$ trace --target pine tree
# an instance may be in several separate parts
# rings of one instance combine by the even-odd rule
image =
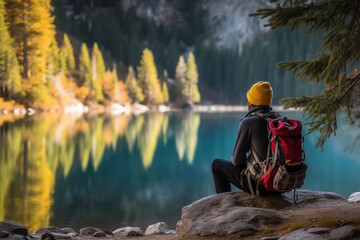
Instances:
[[[130,66],[128,70],[128,74],[125,81],[126,87],[127,85],[128,93],[129,95],[133,102],[143,102],[145,98],[142,91],[137,82],[135,74],[132,66]]]
[[[360,97],[360,74],[356,69],[350,72],[348,68],[352,68],[359,62],[360,56],[359,46],[360,22],[360,2],[351,0],[314,1],[292,0],[281,1],[273,0],[270,2],[278,2],[273,8],[259,9],[253,16],[259,15],[263,18],[269,18],[267,25],[274,29],[286,26],[290,26],[290,31],[296,30],[302,26],[308,27],[309,33],[322,33],[322,51],[314,59],[301,61],[283,62],[278,63],[278,68],[284,68],[288,71],[292,71],[297,78],[306,77],[308,82],[325,83],[326,85],[321,94],[314,96],[305,96],[297,98],[286,98],[281,100],[281,103],[285,104],[285,108],[293,107],[302,109],[312,121],[309,124],[308,134],[319,129],[321,135],[318,139],[316,146],[322,147],[326,140],[333,134],[335,134],[337,127],[337,113],[345,109],[349,123],[354,124],[360,117],[359,111],[352,111],[359,107]]]
[[[163,103],[163,98],[161,90],[160,82],[159,81],[154,59],[152,52],[146,48],[143,52],[142,59],[141,57],[140,65],[138,68],[138,76],[139,84],[143,92],[145,97],[145,101],[147,105],[159,104]]]
[[[23,95],[23,88],[21,82],[20,70],[16,56],[16,52],[12,45],[13,40],[11,38],[5,23],[5,12],[4,1],[0,1],[0,97],[11,98],[12,95]]]
[[[180,56],[176,67],[175,76],[175,83],[174,85],[176,97],[175,95],[175,102],[179,104],[183,104],[186,102],[185,98],[187,90],[186,87],[187,86],[186,81],[187,81],[186,76],[187,68],[184,57],[182,56]]]
[[[68,34],[64,34],[63,43],[61,47],[60,54],[61,63],[61,67],[64,73],[68,73],[68,71],[73,71],[75,68],[75,61],[73,49],[72,45],[67,35]]]
[[[112,74],[113,78],[113,93],[112,98],[115,100],[119,98],[119,96],[117,96],[118,90],[118,83],[119,81],[117,73],[117,69],[116,64],[113,64]]]
[[[51,46],[55,33],[55,27],[53,23],[54,19],[51,15],[51,9],[50,0],[43,0],[39,1],[33,0],[8,0],[6,3],[6,20],[10,34],[14,40],[14,45],[17,50],[17,55],[22,66],[23,71],[22,76],[27,79],[30,75],[33,76],[32,80],[39,84],[43,79],[47,70],[47,55],[51,50]]]
[[[165,69],[163,74],[162,91],[163,99],[165,103],[168,103],[169,101],[169,93],[167,84],[168,80],[168,73],[166,69]]]
[[[48,53],[47,60],[47,75],[50,77],[54,76],[54,75],[60,71],[61,60],[59,54],[59,50],[56,39],[54,37],[50,47],[50,52]]]
[[[81,46],[81,48],[79,57],[79,61],[80,81],[80,85],[84,85],[88,87],[91,90],[95,89],[94,88],[93,78],[91,70],[91,63],[88,49],[86,44],[84,42]]]
[[[96,70],[96,77],[94,73],[95,78],[96,78],[100,79],[104,77],[106,69],[105,70],[105,65],[104,61],[103,56],[99,48],[97,43],[95,42],[93,46],[92,53],[92,58],[94,59],[96,67],[95,72]]]
[[[194,102],[199,102],[200,100],[200,95],[197,83],[198,83],[198,75],[197,66],[195,60],[195,58],[192,52],[190,52],[187,61],[187,68],[186,75],[188,87],[187,86],[188,92],[188,102],[191,106]]]
[[[94,43],[94,45],[92,51],[92,70],[93,86],[95,91],[96,99],[99,101],[103,100],[104,96],[103,95],[101,83],[101,79],[105,76],[105,66],[102,54],[99,48],[97,43]]]

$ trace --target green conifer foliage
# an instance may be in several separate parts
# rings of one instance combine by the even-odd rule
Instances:
[[[153,53],[147,48],[143,50],[143,54],[140,62],[140,66],[138,68],[138,76],[139,84],[142,89],[145,96],[145,103],[148,105],[159,104],[163,103],[163,98],[156,68]]]
[[[11,38],[5,23],[5,17],[4,19],[5,14],[4,1],[0,1],[0,97],[11,98],[12,95],[22,95],[24,92],[21,83],[21,79],[19,66],[18,61],[16,57],[16,52],[12,45],[13,40]],[[6,91],[8,91],[8,96],[4,96]]]
[[[165,103],[168,103],[170,98],[169,97],[169,92],[167,84],[168,78],[168,73],[166,69],[165,68],[163,75],[162,90],[163,98],[165,99],[163,99]]]
[[[59,50],[55,37],[54,37],[50,47],[50,52],[48,53],[47,60],[47,75],[51,77],[52,76],[59,72],[61,63],[60,61],[61,61],[59,54]]]
[[[178,104],[184,104],[186,101],[185,97],[187,92],[186,86],[187,86],[186,82],[187,82],[186,76],[187,68],[184,57],[182,56],[180,56],[176,67],[175,76],[175,82],[174,86],[175,90],[174,92],[176,96],[175,97],[175,102]]]
[[[104,77],[106,69],[105,70],[105,65],[104,61],[103,56],[99,48],[97,43],[95,41],[92,51],[92,57],[94,58],[96,67],[96,78],[100,79]]]
[[[190,51],[187,61],[187,70],[186,74],[187,84],[188,85],[187,90],[188,102],[189,104],[193,104],[195,102],[199,102],[200,100],[200,95],[198,87],[198,73],[197,66],[195,60],[194,54]]]
[[[91,63],[88,49],[86,44],[84,42],[81,46],[81,48],[79,58],[79,69],[80,73],[81,83],[80,85],[84,85],[88,87],[92,90],[94,86],[92,74],[91,69]]]
[[[103,57],[97,43],[94,43],[94,45],[92,51],[92,75],[94,84],[94,88],[97,100],[100,101],[104,98],[102,90],[101,80],[105,75],[105,71],[106,71]]]
[[[75,68],[75,61],[73,49],[72,45],[67,35],[68,34],[64,34],[63,44],[62,44],[60,52],[61,67],[64,72],[66,73],[69,71],[73,71]]]
[[[32,84],[40,85],[47,70],[47,58],[53,38],[55,34],[55,27],[53,23],[54,18],[51,14],[51,9],[50,0],[34,1],[6,0],[6,20],[10,34],[14,40],[14,46],[16,46],[17,54],[19,61],[22,65],[23,77],[27,78],[32,77]]]
[[[142,91],[137,82],[135,74],[132,66],[130,66],[128,70],[128,73],[125,82],[130,97],[133,102],[143,102],[145,98]]]
[[[319,95],[313,96],[304,96],[296,98],[286,98],[281,101],[288,108],[293,107],[302,109],[312,121],[309,123],[310,127],[308,133],[319,130],[321,134],[316,145],[322,147],[325,141],[333,134],[335,134],[337,127],[337,112],[345,110],[350,123],[355,123],[360,117],[359,111],[353,111],[359,108],[360,88],[360,74],[357,70],[351,71],[358,63],[360,58],[359,36],[360,32],[360,2],[351,0],[312,1],[310,2],[302,0],[287,0],[283,1],[271,0],[271,2],[278,3],[272,8],[260,9],[254,14],[269,19],[267,25],[274,29],[286,26],[290,26],[290,31],[296,30],[302,26],[308,27],[309,33],[315,33],[320,32],[322,35],[322,47],[323,51],[317,55],[314,59],[310,60],[283,62],[278,63],[278,68],[284,68],[288,71],[293,71],[296,77],[306,77],[308,82],[325,83],[326,87]]]

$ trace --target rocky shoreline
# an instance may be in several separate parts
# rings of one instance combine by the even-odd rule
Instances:
[[[176,235],[176,230],[170,230],[164,222],[161,222],[148,226],[145,232],[138,227],[127,227],[119,228],[113,231],[97,228],[91,227],[87,227],[81,228],[78,233],[73,229],[69,227],[63,228],[59,228],[55,226],[44,227],[39,229],[34,233],[29,233],[28,228],[9,220],[4,220],[6,221],[0,222],[0,239],[22,240],[69,240],[93,238],[99,239],[104,238],[113,238],[134,237],[154,235]]]
[[[113,231],[91,227],[86,227],[77,232],[70,228],[60,228],[53,226],[41,228],[34,233],[29,233],[27,228],[11,221],[0,222],[0,239],[27,240],[41,240],[116,239],[126,239],[131,238],[151,240],[156,239],[162,240],[183,239],[260,239],[264,240],[277,239],[282,240],[305,239],[360,239],[360,192],[353,193],[348,200],[334,193],[297,190],[298,202],[294,204],[292,192],[280,195],[273,195],[257,197],[241,192],[224,193],[206,197],[195,202],[183,208],[181,219],[177,225],[176,230],[170,230],[165,223],[161,222],[148,226],[145,232],[138,227],[127,227],[119,228]]]
[[[179,108],[165,105],[161,105],[153,107],[149,107],[141,104],[136,103],[131,105],[122,105],[115,103],[113,103],[107,106],[101,105],[87,106],[80,103],[70,105],[62,108],[52,109],[41,109],[25,108],[23,105],[12,108],[0,108],[0,115],[7,115],[11,114],[15,115],[20,116],[32,115],[36,113],[49,112],[62,112],[66,114],[75,114],[98,113],[109,113],[113,115],[116,115],[124,113],[131,113],[138,114],[153,110],[161,112],[175,111],[184,110],[191,110],[197,112],[241,112],[248,111],[248,107],[244,105],[231,105],[211,104],[195,105],[188,108]],[[272,107],[276,111],[299,111],[295,109],[283,109],[283,105],[276,105]]]

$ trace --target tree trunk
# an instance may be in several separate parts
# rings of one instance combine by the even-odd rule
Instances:
[[[29,69],[28,64],[28,56],[27,51],[28,53],[27,33],[27,18],[26,7],[24,3],[24,21],[25,25],[24,29],[23,42],[24,45],[23,50],[23,78],[28,78],[28,73]]]

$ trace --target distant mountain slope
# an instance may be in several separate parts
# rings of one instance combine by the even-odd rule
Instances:
[[[106,3],[106,1],[83,1],[77,0],[73,1],[65,0],[54,0],[54,2],[61,2],[65,9],[67,18],[72,18],[77,21],[86,19],[88,23],[87,26],[89,31],[91,31],[96,20],[94,13],[96,8],[101,9],[108,16],[116,13],[116,11],[107,11],[103,9],[115,9],[117,5],[121,5],[125,15],[131,8],[134,8],[137,16],[143,19],[152,20],[158,25],[162,24],[167,27],[173,28],[174,26],[181,27],[187,27],[188,24],[195,25],[200,23],[195,21],[201,21],[204,26],[204,33],[202,37],[203,42],[208,43],[211,39],[217,47],[231,48],[237,47],[241,50],[244,43],[253,40],[257,33],[262,32],[268,32],[269,30],[263,27],[264,22],[257,18],[249,18],[249,14],[254,12],[260,8],[266,7],[268,4],[266,0],[250,0],[246,1],[230,0],[186,0],[182,1],[176,0],[132,0],[112,1],[112,3]],[[190,16],[201,12],[201,16]],[[86,9],[81,7],[86,5]],[[93,16],[89,15],[91,12]]]

